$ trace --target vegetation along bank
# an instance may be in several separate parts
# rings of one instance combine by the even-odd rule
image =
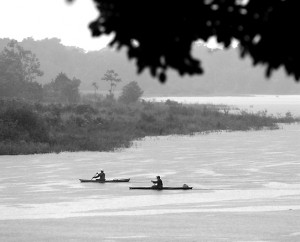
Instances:
[[[290,123],[300,121],[289,113],[282,117],[269,115],[265,112],[249,113],[242,111],[233,114],[227,107],[211,105],[183,105],[169,100],[163,103],[139,101],[128,104],[107,97],[96,105],[86,104],[45,104],[15,99],[0,99],[0,155],[9,155],[43,153],[69,151],[113,151],[117,149],[129,147],[134,140],[149,136],[170,135],[174,134],[181,135],[188,135],[200,132],[207,132],[223,130],[236,131],[258,130],[264,128],[274,129],[278,128],[277,123]]]

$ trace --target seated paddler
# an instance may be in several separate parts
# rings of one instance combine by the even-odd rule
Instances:
[[[92,178],[100,178],[96,180],[105,181],[105,174],[103,170],[101,170],[100,173],[96,173],[96,175]]]
[[[152,187],[152,188],[157,189],[163,189],[163,183],[160,177],[160,176],[155,177],[158,179],[155,181],[151,180],[152,184],[153,182],[154,184]]]

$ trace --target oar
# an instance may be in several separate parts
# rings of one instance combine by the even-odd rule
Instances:
[[[91,179],[92,181],[94,177],[95,179],[95,176],[99,173],[96,173]]]

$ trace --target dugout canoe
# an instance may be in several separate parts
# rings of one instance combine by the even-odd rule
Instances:
[[[102,183],[110,183],[125,182],[129,182],[130,180],[130,178],[125,178],[127,179],[114,179],[102,181],[96,179],[94,180],[83,179],[79,179],[81,183],[82,182],[87,182]]]
[[[146,190],[189,190],[193,188],[194,187],[190,187],[189,186],[185,187],[164,187],[161,189],[150,187],[129,187],[129,189],[133,189]]]

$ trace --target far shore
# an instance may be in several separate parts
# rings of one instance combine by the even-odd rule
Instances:
[[[244,131],[266,129],[278,129],[278,123],[290,123],[299,122],[300,118],[296,118],[289,112],[282,116],[269,115],[266,110],[254,113],[241,110],[233,110],[230,106],[224,105],[202,104],[183,104],[168,99],[160,102],[142,100],[130,105],[126,105],[114,100],[106,100],[96,103],[68,104],[70,105],[33,103],[20,100],[8,100],[2,99],[0,103],[0,136],[0,155],[12,155],[46,153],[57,153],[67,151],[73,152],[78,151],[110,151],[130,147],[133,141],[149,136],[176,135],[187,135],[212,132],[223,130],[232,131]]]

